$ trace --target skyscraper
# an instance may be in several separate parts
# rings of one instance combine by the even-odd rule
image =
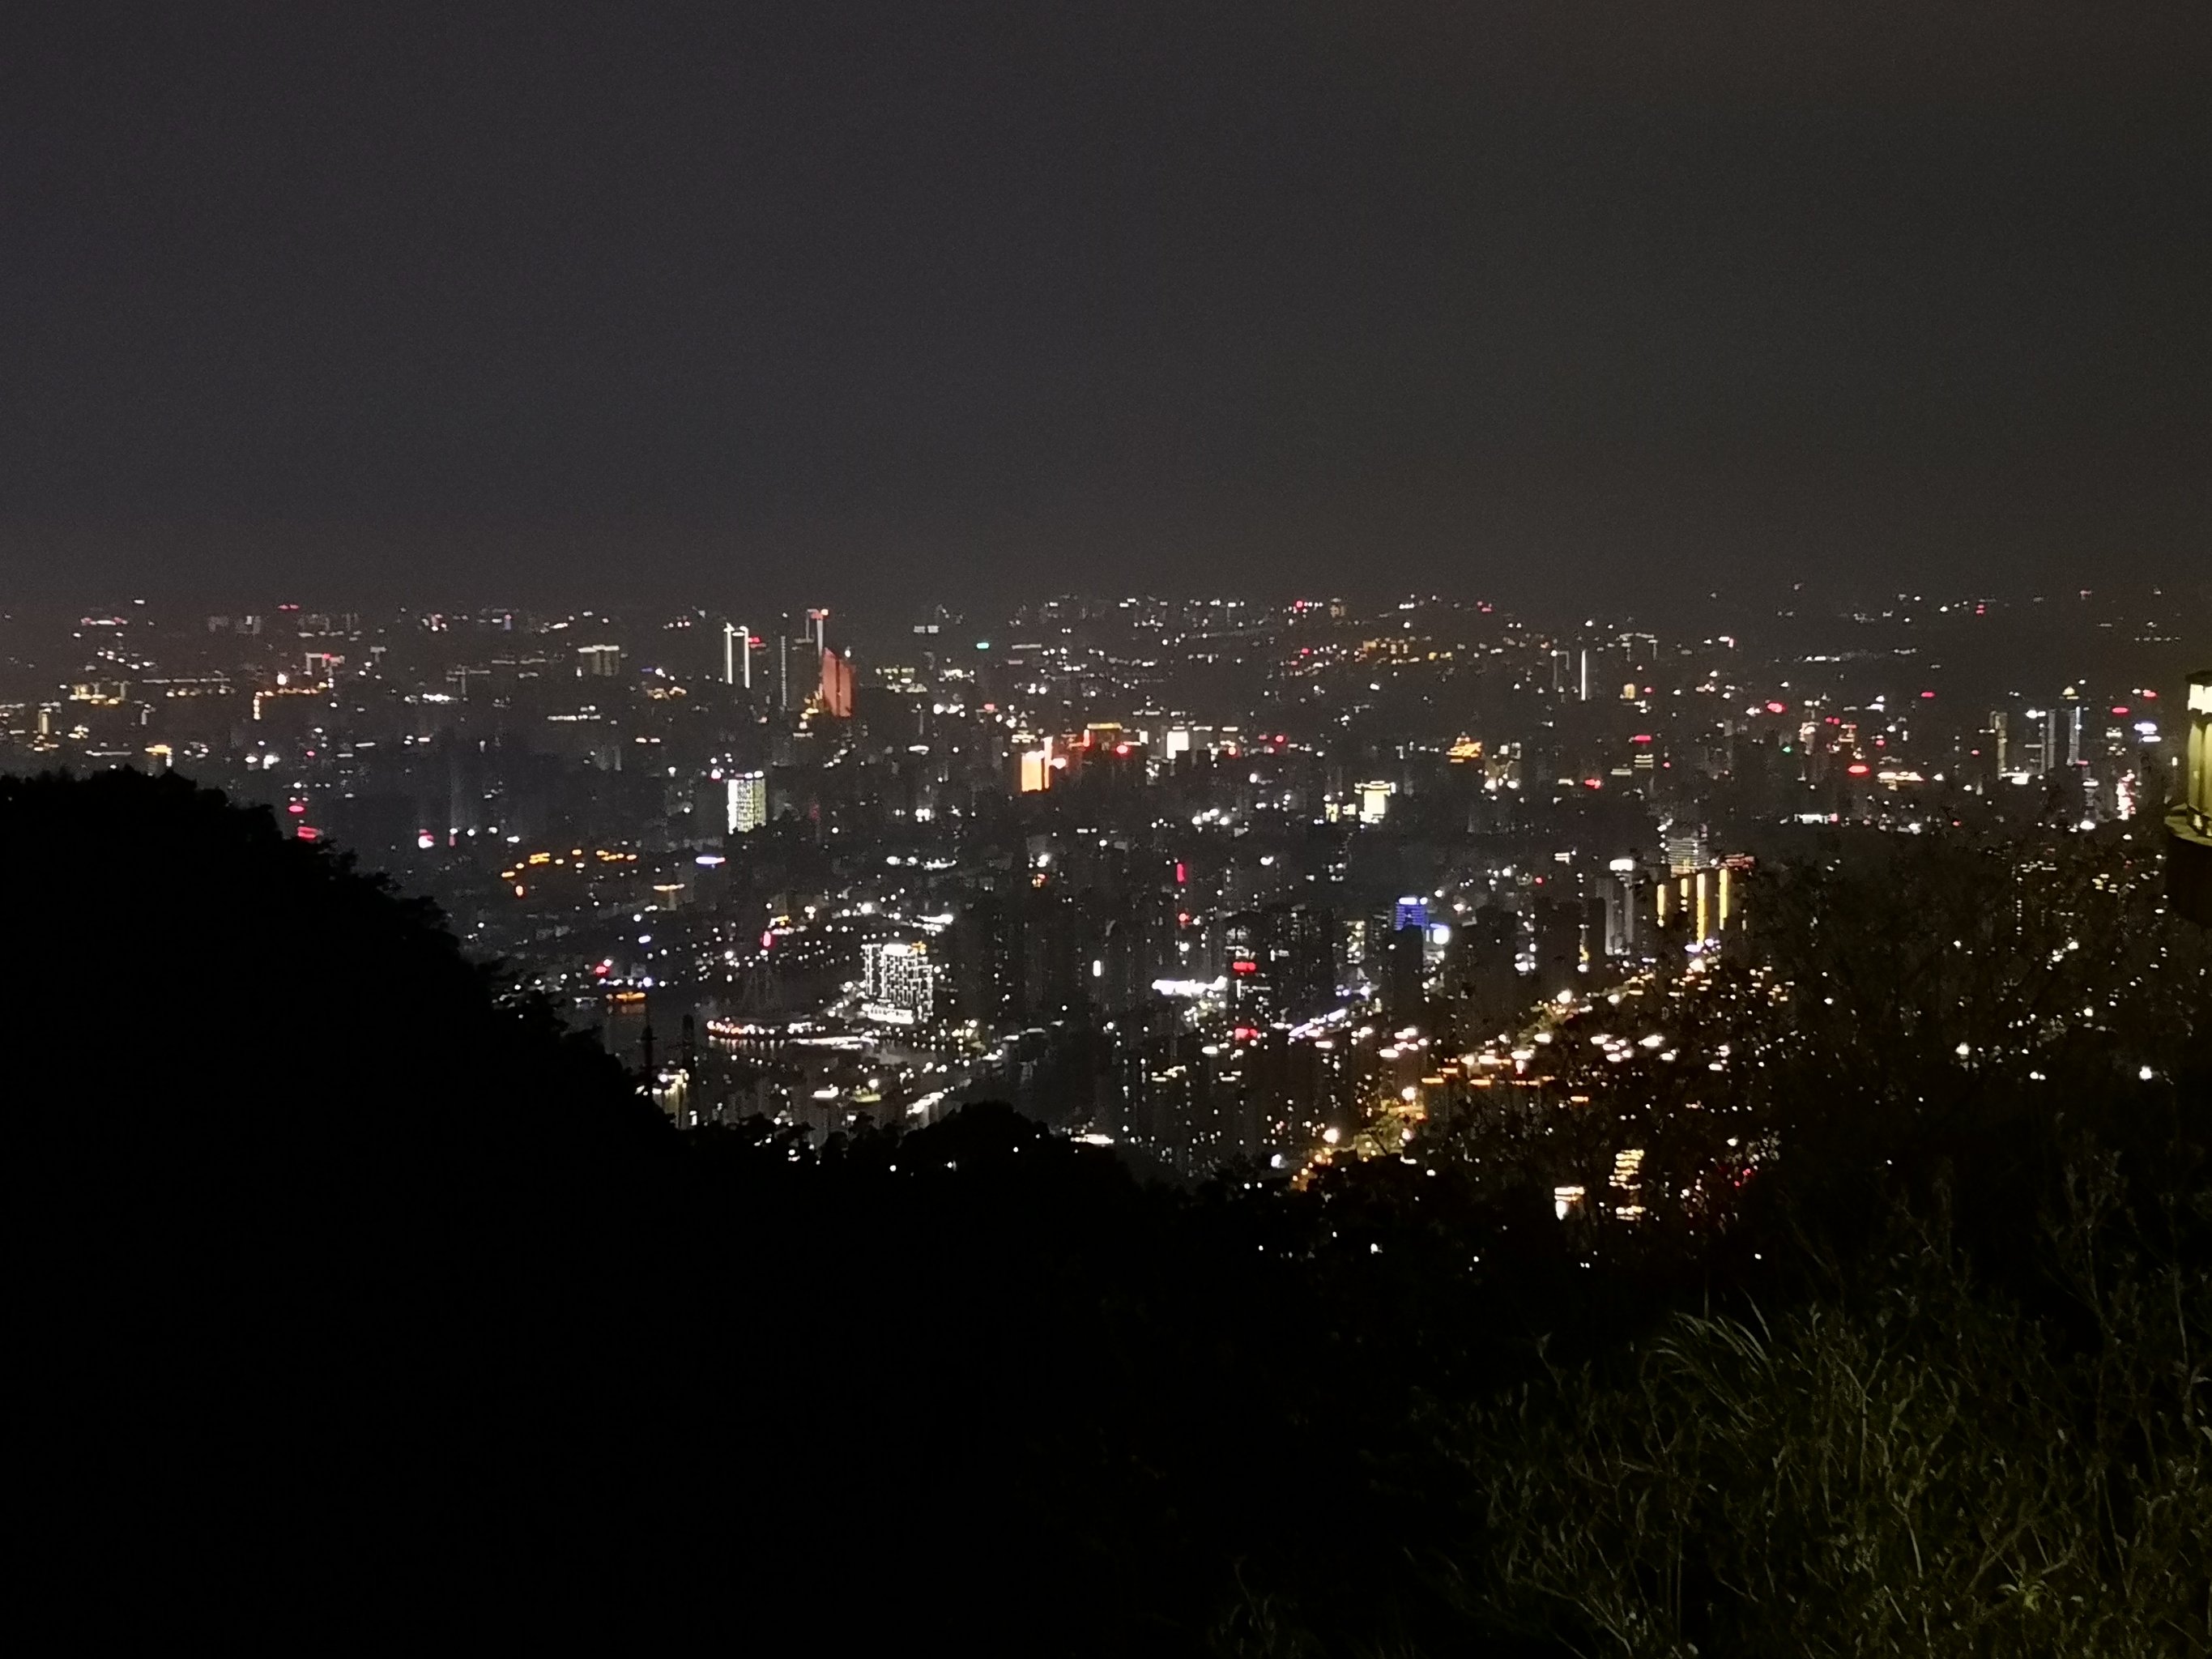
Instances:
[[[758,770],[732,775],[726,783],[726,830],[732,834],[748,834],[764,826],[769,817],[769,792],[766,774]]]
[[[823,713],[839,719],[850,719],[853,712],[854,679],[850,665],[836,653],[825,648],[820,652],[820,678],[817,694],[817,705]]]
[[[1547,897],[1537,899],[1533,908],[1537,988],[1540,996],[1548,1000],[1577,986],[1581,969],[1583,908],[1576,900]]]
[[[941,969],[926,941],[878,941],[863,944],[862,1016],[872,1022],[909,1027],[928,1025],[936,1017]]]
[[[2212,927],[2212,668],[2191,674],[2187,690],[2182,798],[2167,817],[2168,842],[2166,864],[2169,899],[2177,912],[2204,926]]]
[[[1399,922],[1389,936],[1386,962],[1385,1006],[1389,1018],[1395,1024],[1421,1024],[1426,1017],[1425,954],[1427,937],[1425,913],[1418,921],[1405,919],[1402,901]]]

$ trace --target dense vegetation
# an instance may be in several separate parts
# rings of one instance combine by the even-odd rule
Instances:
[[[428,910],[188,784],[114,775],[0,783],[0,916],[14,1027],[8,1114],[27,1381],[19,1504],[37,1540],[26,1573],[74,1623],[242,1635],[692,1623],[770,1651],[939,1638],[1018,1653],[2176,1654],[2212,1644],[2212,951],[2156,910],[2146,853],[2130,842],[1911,842],[1770,881],[1753,955],[1563,1028],[1561,1093],[1498,1090],[1388,1156],[1334,1164],[1301,1190],[1232,1178],[1192,1194],[1140,1187],[1109,1156],[982,1105],[924,1131],[807,1143],[767,1123],[677,1135],[602,1054],[460,955]],[[1642,1149],[1642,1221],[1553,1215],[1556,1185],[1602,1193],[1619,1149]],[[1614,1063],[1580,1036],[1632,1017],[1667,1040]]]

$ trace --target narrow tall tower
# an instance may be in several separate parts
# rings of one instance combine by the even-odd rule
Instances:
[[[2187,687],[2182,767],[2182,795],[2166,817],[2168,834],[2166,857],[2169,901],[2179,915],[2212,928],[2212,667],[2191,674]]]

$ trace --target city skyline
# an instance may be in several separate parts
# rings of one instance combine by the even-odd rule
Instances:
[[[702,1632],[744,1651],[1243,1659],[2212,1653],[2212,11],[2204,0],[391,0],[375,5],[70,3],[0,8],[0,974],[23,1512],[33,1626],[250,1645],[266,1632]]]
[[[655,1102],[685,1127],[763,1115],[823,1137],[885,1114],[923,1122],[1002,1094],[1054,1127],[1195,1179],[1245,1158],[1297,1170],[1424,1099],[1441,1109],[1494,1074],[1540,1081],[1532,1036],[1609,997],[1667,995],[1741,957],[1767,872],[1817,855],[1836,838],[2058,836],[2154,853],[2198,737],[2186,599],[2148,590],[2005,598],[1901,595],[1864,611],[1710,599],[1686,627],[1601,614],[1535,619],[1486,600],[1039,596],[1004,616],[929,607],[884,628],[831,606],[604,610],[191,611],[147,600],[76,617],[0,613],[0,769],[169,770],[267,807],[289,837],[336,845],[437,899],[470,951],[499,962],[641,1073]]]

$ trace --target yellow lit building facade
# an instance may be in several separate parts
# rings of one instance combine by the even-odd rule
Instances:
[[[2167,878],[2170,901],[2177,912],[2203,926],[2212,927],[2212,668],[2192,674],[2188,685],[2183,797],[2168,815]]]

